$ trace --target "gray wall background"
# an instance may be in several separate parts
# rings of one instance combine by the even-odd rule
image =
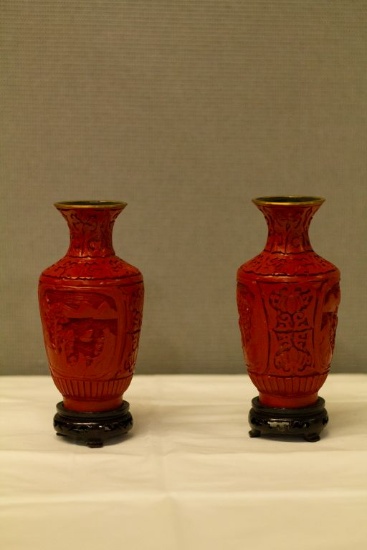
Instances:
[[[114,237],[116,253],[143,271],[146,288],[145,314],[137,371],[141,373],[242,373],[243,363],[235,300],[236,267],[262,250],[267,230],[261,214],[251,203],[251,197],[267,194],[318,194],[328,199],[312,222],[311,237],[315,250],[341,268],[343,293],[333,371],[367,371],[365,344],[367,323],[366,258],[367,3],[363,1],[283,0],[78,0],[1,0],[1,265],[1,374],[48,373],[38,314],[37,283],[39,272],[65,254],[69,230],[52,203],[58,200],[95,199],[125,200],[129,204],[116,223]]]

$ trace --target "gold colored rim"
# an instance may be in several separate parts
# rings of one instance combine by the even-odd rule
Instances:
[[[85,200],[81,201],[69,201],[57,202],[53,205],[58,209],[84,209],[88,208],[107,209],[122,209],[126,207],[128,203],[118,201],[92,200]]]
[[[326,200],[322,197],[308,196],[288,195],[290,196],[269,196],[259,197],[252,200],[257,205],[278,205],[291,206],[289,205],[297,206],[301,206],[318,205],[322,204]]]

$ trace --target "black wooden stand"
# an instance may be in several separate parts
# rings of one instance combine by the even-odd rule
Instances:
[[[320,439],[320,434],[328,422],[328,415],[325,406],[325,401],[320,396],[315,404],[304,408],[275,408],[263,406],[260,402],[258,396],[252,400],[252,407],[249,413],[249,423],[252,429],[249,433],[250,437],[258,437],[263,435],[284,436],[302,436],[306,441],[315,442]]]
[[[123,401],[122,405],[118,408],[113,410],[101,412],[78,412],[66,409],[61,401],[57,406],[57,412],[54,418],[54,427],[58,435],[66,437],[77,442],[83,443],[90,447],[102,447],[104,442],[112,438],[126,434],[133,427],[133,421],[131,413],[129,411],[129,402]]]

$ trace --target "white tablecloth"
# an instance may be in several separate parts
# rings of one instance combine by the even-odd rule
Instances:
[[[2,550],[56,550],[128,548],[132,550],[334,550],[364,550],[367,546],[367,375],[331,375],[320,393],[326,400],[330,421],[319,442],[248,437],[247,415],[251,399],[257,392],[245,375],[202,375],[140,376],[136,375],[125,397],[129,402],[136,426],[122,442],[95,449],[71,443],[55,435],[51,424],[59,394],[49,377],[5,377],[1,378],[1,469],[0,546]]]

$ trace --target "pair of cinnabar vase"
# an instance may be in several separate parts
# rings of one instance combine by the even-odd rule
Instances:
[[[112,244],[112,230],[115,219],[127,204],[121,202],[96,201],[56,202],[56,207],[67,221],[70,231],[70,245],[65,257],[41,273],[39,285],[39,299],[45,346],[53,381],[64,399],[58,404],[53,426],[58,434],[93,447],[102,447],[105,441],[126,434],[133,423],[128,403],[122,398],[132,379],[137,356],[142,317],[144,289],[142,276],[139,270],[116,256]],[[312,218],[324,200],[318,197],[298,196],[259,197],[253,201],[265,216],[268,226],[268,237],[264,251],[239,268],[237,278],[237,299],[242,345],[249,376],[259,392],[249,412],[250,435],[300,436],[309,441],[318,441],[320,433],[328,421],[325,403],[318,393],[328,374],[333,353],[340,295],[339,284],[340,274],[338,269],[313,251],[308,236],[308,229]]]

